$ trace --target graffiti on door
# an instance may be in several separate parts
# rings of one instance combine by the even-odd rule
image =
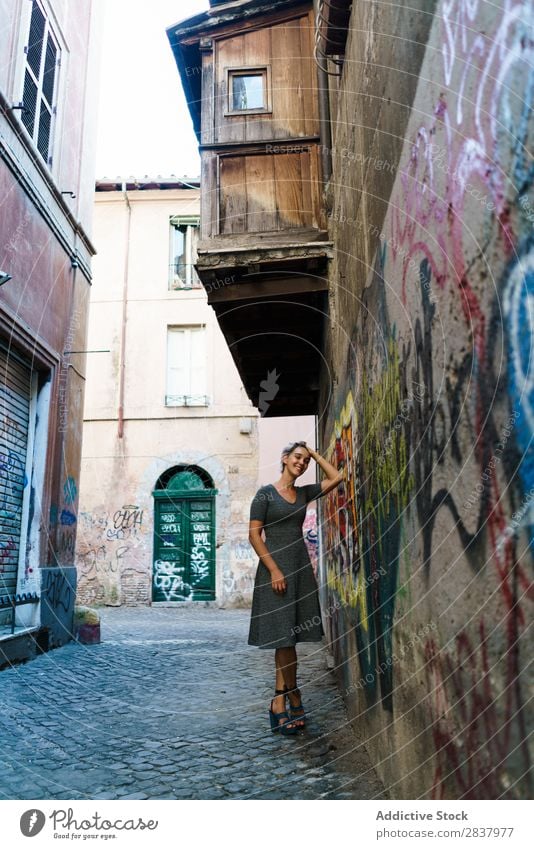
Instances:
[[[172,501],[156,501],[155,534],[153,577],[153,600],[171,602],[177,601],[210,599],[214,597],[214,550],[212,508],[211,499],[193,501],[189,498],[173,497]]]

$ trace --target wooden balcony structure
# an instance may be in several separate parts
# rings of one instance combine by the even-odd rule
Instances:
[[[212,0],[208,11],[167,29],[197,136],[201,158],[201,236],[198,248],[197,270],[231,351],[250,399],[266,416],[316,414],[325,312],[327,308],[327,267],[331,252],[323,203],[317,69],[314,59],[314,16],[311,2],[303,3],[292,0],[247,0],[228,2]],[[276,373],[276,393],[271,381],[271,401],[262,409],[266,382]]]

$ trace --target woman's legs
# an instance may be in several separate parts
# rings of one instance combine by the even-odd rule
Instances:
[[[281,649],[276,649],[275,653],[276,675],[276,689],[283,689],[284,685],[289,689],[288,698],[292,708],[297,714],[292,721],[296,725],[300,728],[304,728],[304,711],[299,692],[296,688],[297,684],[297,651],[295,646],[288,646]],[[302,719],[297,715],[300,711],[303,717]]]
[[[291,660],[291,653],[288,658],[285,653],[289,653],[293,652],[295,666],[296,664],[296,655],[295,650],[289,647],[275,649],[275,668],[276,672],[275,683],[275,689],[279,690],[283,690],[288,686],[286,682],[286,671],[284,667],[288,660]],[[286,709],[285,705],[286,697],[283,695],[277,695],[273,701],[273,709],[276,714],[282,712]]]
[[[286,685],[288,689],[292,689],[296,686],[297,664],[297,656],[295,646],[279,648],[275,650],[276,680],[277,689],[282,689]]]
[[[297,678],[297,656],[295,647],[283,647],[275,650],[276,683],[275,684],[276,688],[281,690],[285,688],[291,691],[295,690]],[[275,712],[279,712],[285,709],[285,696],[277,696],[274,701]],[[292,692],[288,695],[291,705],[296,709],[300,704],[300,694]],[[297,718],[291,722],[299,727],[304,726],[304,721]]]

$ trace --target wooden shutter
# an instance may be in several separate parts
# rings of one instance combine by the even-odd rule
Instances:
[[[206,396],[206,339],[204,326],[190,329],[190,395],[195,396]]]
[[[52,128],[56,94],[57,72],[60,56],[59,46],[51,31],[49,22],[37,0],[33,1],[28,40],[26,48],[26,64],[24,77],[23,100],[24,109],[21,115],[22,120],[37,146],[39,152],[47,164],[51,163],[51,146]]]
[[[186,334],[184,329],[170,328],[168,331],[168,363],[167,396],[177,396],[189,394],[188,361]]]
[[[204,398],[206,394],[206,340],[204,327],[184,327],[180,328],[168,328],[168,361],[167,394],[168,403],[204,403]]]

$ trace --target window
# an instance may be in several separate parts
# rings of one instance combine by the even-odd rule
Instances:
[[[169,327],[167,341],[167,377],[166,406],[207,406],[209,402],[207,395],[206,374],[207,369],[206,328],[200,325],[195,326]]]
[[[24,69],[22,122],[35,143],[40,154],[48,165],[52,164],[51,152],[53,127],[55,113],[58,70],[60,62],[60,51],[58,42],[51,29],[50,24],[39,1],[33,0],[27,45],[25,49],[26,57]]]
[[[264,79],[263,75],[258,74],[254,75],[243,75],[232,75],[232,104],[230,108],[236,110],[261,109],[265,108],[265,100]]]
[[[198,218],[191,218],[175,216],[171,218],[170,261],[169,290],[176,290],[201,288],[201,283],[194,267],[194,262],[196,258],[196,246],[198,238]]]
[[[270,100],[270,70],[267,66],[262,68],[251,68],[229,69],[227,78],[228,98],[228,108],[226,114],[258,113],[271,111]]]

